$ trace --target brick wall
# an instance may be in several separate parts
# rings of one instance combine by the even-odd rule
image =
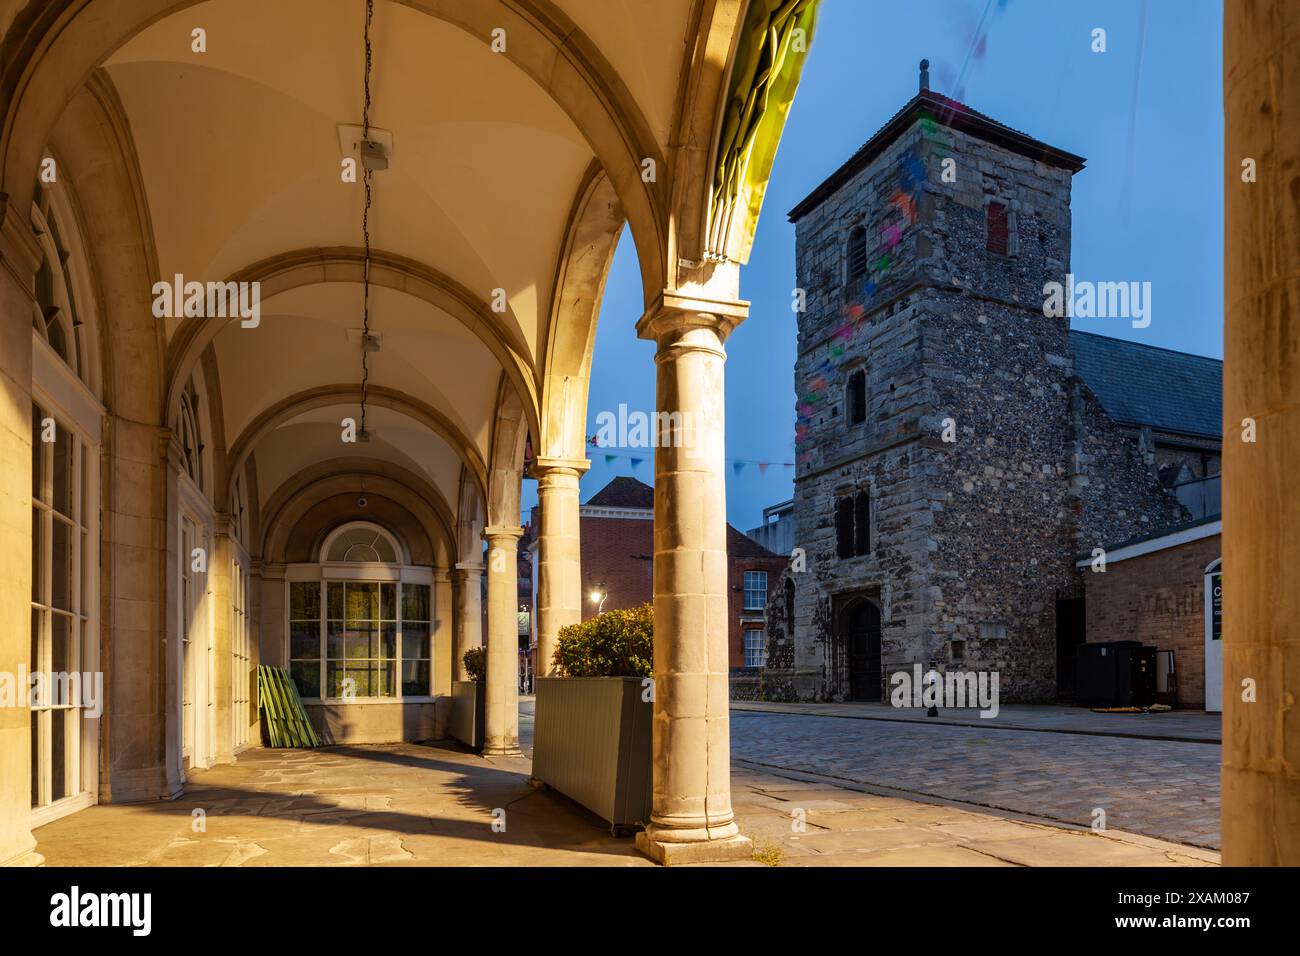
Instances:
[[[651,517],[641,518],[594,517],[584,515],[580,521],[581,575],[583,590],[583,621],[596,616],[598,605],[590,601],[589,596],[598,585],[603,585],[609,596],[604,605],[605,610],[634,608],[652,600],[653,521]]]
[[[1222,553],[1219,534],[1163,550],[1108,564],[1105,573],[1084,571],[1086,604],[1087,641],[1138,640],[1162,650],[1174,650],[1178,677],[1178,706],[1202,710],[1205,701],[1204,648],[1204,569]]]
[[[768,597],[781,581],[781,574],[789,560],[782,556],[762,557],[758,556],[744,557],[731,556],[729,560],[728,590],[729,625],[729,667],[735,669],[744,668],[744,631],[752,627],[766,629],[765,606],[753,611],[746,611],[744,607],[744,579],[746,570],[767,572]]]

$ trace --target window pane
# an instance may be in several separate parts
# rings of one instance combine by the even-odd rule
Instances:
[[[344,604],[344,585],[340,583],[329,583],[328,588],[328,603],[327,612],[329,620],[342,620]]]
[[[369,661],[349,661],[346,666],[345,679],[352,681],[351,692],[348,696],[363,697],[375,696],[377,681],[374,662]]]
[[[349,627],[345,633],[346,656],[349,660],[370,659],[377,656],[378,635],[373,625],[363,625],[358,627]]]
[[[66,772],[66,753],[67,721],[68,711],[60,709],[51,711],[51,750],[50,761],[52,781],[51,802],[68,796],[68,782]]]
[[[293,661],[290,665],[291,676],[301,698],[315,698],[319,696],[320,665],[316,662],[300,661]]]
[[[290,582],[290,620],[307,621],[314,621],[319,620],[320,610],[320,583],[313,581],[308,582]]]
[[[328,625],[327,642],[327,657],[332,660],[344,658],[344,628],[341,622],[330,621]]]
[[[70,618],[65,614],[53,613],[51,619],[51,672],[56,674],[69,672],[72,668],[72,639],[73,631]],[[55,703],[60,704],[69,702],[55,699]]]
[[[33,709],[30,714],[31,757],[30,761],[31,775],[31,807],[39,807],[39,788],[40,768],[42,764],[39,743],[39,724],[43,713]]]
[[[52,564],[51,568],[52,606],[67,610],[71,610],[72,576],[72,547],[73,533],[70,526],[56,516],[53,521],[52,534]]]
[[[316,622],[291,623],[290,630],[290,658],[297,660],[307,659],[318,660],[320,655],[320,625]]]
[[[43,555],[44,528],[43,513],[39,508],[32,508],[32,587],[31,600],[38,603],[43,603],[44,564]]]
[[[342,696],[343,688],[344,664],[332,661],[327,664],[327,677],[326,682],[327,696],[336,698]]]
[[[430,588],[424,585],[402,584],[402,616],[405,621],[430,621],[430,615],[429,600]]]
[[[44,446],[42,439],[42,427],[43,413],[38,406],[32,405],[32,495],[34,499],[43,500]]]
[[[350,626],[357,622],[369,622],[378,620],[378,586],[374,584],[356,584],[348,582],[345,586],[345,622]]]
[[[430,684],[429,680],[430,668],[429,660],[404,660],[402,666],[402,695],[407,696],[427,696],[430,691]]]
[[[386,583],[380,585],[381,607],[380,619],[386,621],[396,621],[396,584]]]
[[[426,659],[430,658],[429,647],[429,634],[427,625],[404,623],[402,633],[402,651],[404,659]]]
[[[393,622],[385,622],[380,625],[378,650],[375,656],[381,659],[391,660],[397,657],[397,625]]]
[[[375,662],[375,682],[371,687],[373,696],[396,697],[395,677],[396,665],[392,660],[385,662]]]
[[[73,443],[71,434],[60,424],[55,428],[55,441],[53,447],[53,506],[61,514],[72,518],[73,458]]]

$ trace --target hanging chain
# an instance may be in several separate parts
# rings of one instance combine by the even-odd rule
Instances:
[[[369,217],[371,205],[371,171],[363,161],[363,180],[365,192],[363,218],[363,325],[361,341],[362,372],[360,414],[360,436],[367,436],[366,423],[369,373],[367,348],[370,332],[369,307],[370,261],[370,246]],[[363,130],[362,143],[369,142],[370,81],[372,65],[372,50],[370,31],[373,15],[373,0],[367,0],[364,39],[365,64],[364,73]]]

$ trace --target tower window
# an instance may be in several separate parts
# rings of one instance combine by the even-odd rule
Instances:
[[[837,556],[842,559],[853,557],[854,536],[853,532],[854,512],[854,504],[852,496],[844,496],[837,499],[836,506],[836,522]]]
[[[861,225],[855,227],[850,231],[848,243],[848,278],[851,282],[865,277],[867,273],[867,254],[866,231]]]
[[[1009,219],[1006,204],[999,202],[989,202],[986,207],[986,251],[1001,255],[1007,255],[1009,251]]]
[[[866,384],[865,371],[860,369],[851,373],[848,380],[846,401],[848,421],[851,426],[864,422],[866,418]]]
[[[868,492],[864,490],[859,490],[854,499],[854,555],[864,555],[870,553],[870,501]]]

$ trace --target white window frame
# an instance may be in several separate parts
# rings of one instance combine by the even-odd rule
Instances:
[[[71,569],[75,627],[73,668],[82,673],[101,674],[99,646],[99,525],[100,503],[99,489],[101,428],[104,409],[85,384],[42,337],[32,329],[32,402],[70,435],[74,441],[72,487],[75,515]],[[30,827],[37,827],[97,803],[100,719],[87,716],[79,706],[80,719],[67,725],[67,735],[77,734],[78,759],[73,765],[75,775],[71,795],[30,809]],[[50,607],[50,573],[53,559],[49,508],[32,504],[41,513],[42,583],[40,602],[33,602],[33,609]],[[44,796],[53,782],[49,767],[41,768],[38,786]],[[52,481],[52,449],[44,448],[44,482]],[[45,751],[51,720],[38,725],[38,746]],[[100,707],[107,706],[108,687],[104,683]],[[48,633],[42,637],[43,655],[49,651]],[[34,670],[46,662],[29,662],[29,670]],[[31,761],[39,760],[39,754],[30,754]]]
[[[747,627],[742,630],[742,644],[743,666],[747,669],[753,669],[765,667],[767,653],[765,628]],[[759,646],[755,649],[751,649],[749,641],[751,635],[759,635]],[[751,651],[757,653],[760,659],[758,663],[751,663]]]
[[[395,654],[396,674],[394,684],[395,694],[391,696],[343,697],[320,696],[303,698],[304,702],[337,705],[423,703],[434,701],[435,665],[437,660],[435,624],[438,612],[433,569],[429,567],[381,562],[335,562],[322,560],[317,563],[297,563],[286,566],[284,589],[283,660],[291,663],[291,584],[302,582],[320,582],[320,689],[326,690],[328,659],[327,640],[328,584],[351,581],[361,583],[397,583],[395,603],[397,642]],[[402,587],[407,584],[429,587],[429,693],[421,695],[404,695],[401,691],[401,665],[404,660],[403,645]],[[359,527],[380,531],[393,545],[399,561],[409,560],[404,544],[388,531],[368,521],[355,521],[344,524],[328,534],[317,554],[325,556],[336,538],[346,531]]]
[[[765,609],[767,601],[769,576],[767,571],[762,569],[747,569],[743,571],[742,604],[742,611],[756,611],[760,612]],[[752,589],[757,592],[757,588],[751,589],[749,585],[749,578],[750,574],[763,576],[763,586],[762,590],[764,597],[763,603],[758,606],[751,606],[749,602],[749,595]]]

